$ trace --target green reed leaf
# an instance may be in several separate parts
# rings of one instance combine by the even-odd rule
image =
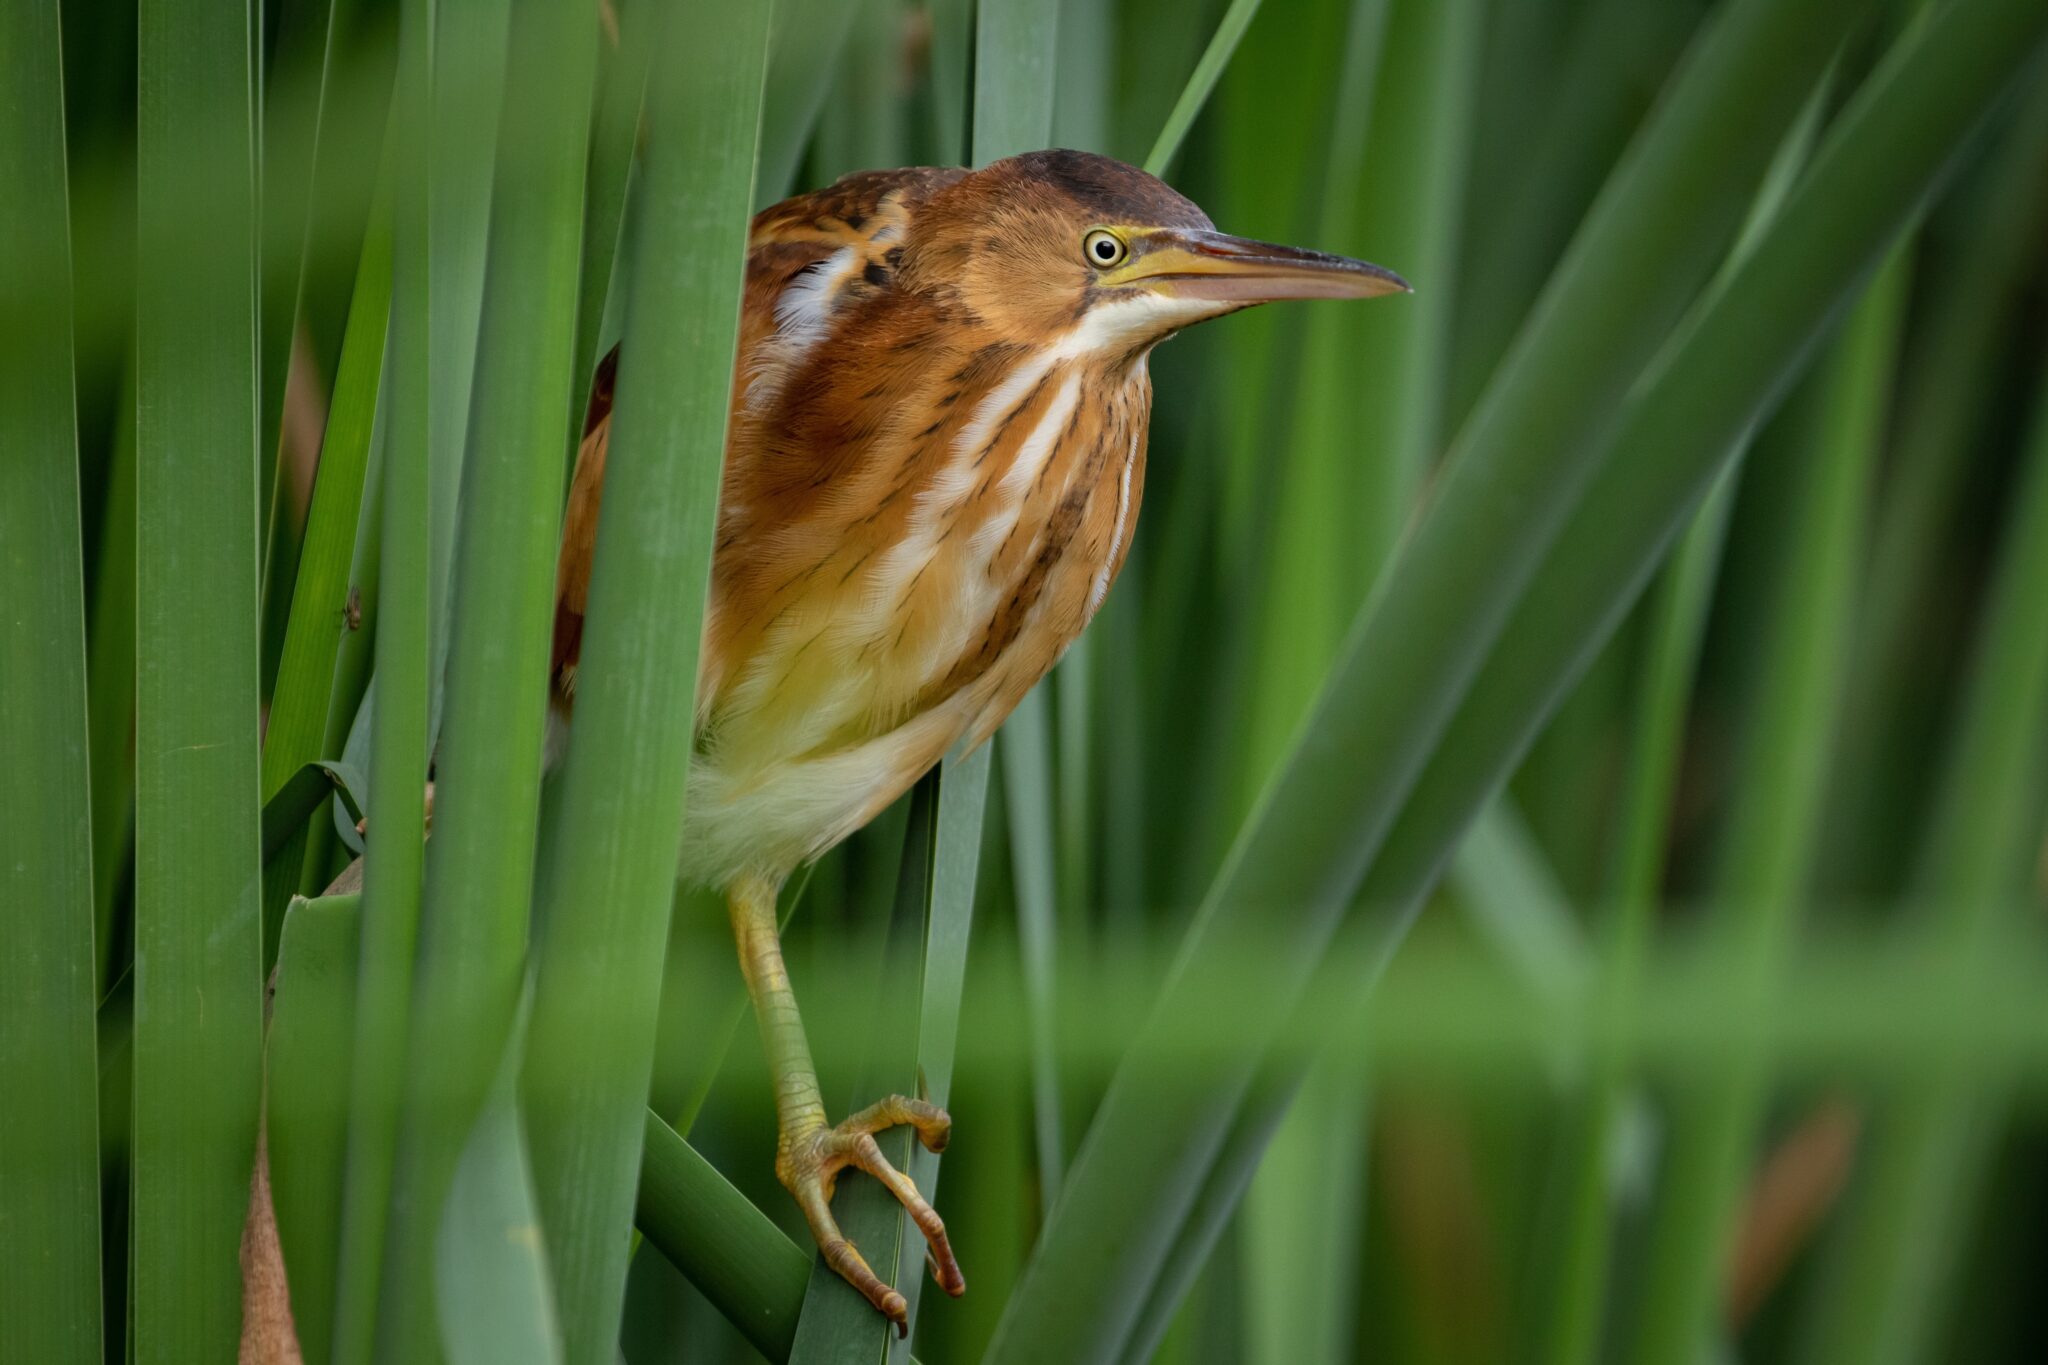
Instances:
[[[69,300],[10,320],[11,337],[0,343],[0,600],[0,669],[8,695],[0,710],[0,900],[7,906],[8,942],[0,957],[0,1087],[11,1113],[0,1134],[0,1250],[10,1269],[0,1280],[0,1317],[10,1356],[62,1365],[100,1360],[98,1105],[94,1010],[100,974],[95,948],[94,872],[78,445]],[[38,0],[0,13],[0,85],[9,90],[9,113],[0,123],[0,270],[70,272],[63,86],[57,4]]]
[[[511,17],[484,290],[486,327],[479,339],[454,567],[443,727],[436,749],[435,833],[427,857],[391,1222],[382,1268],[377,1345],[380,1357],[437,1360],[435,1240],[455,1167],[504,1052],[521,986],[538,814],[553,572],[560,514],[562,433],[567,429],[596,25],[587,7],[562,1],[518,8]],[[429,493],[439,518],[440,488]]]
[[[137,215],[137,658],[135,991],[130,1323],[136,1364],[226,1359],[235,1354],[241,1316],[237,1250],[248,1198],[259,1106],[261,1003],[257,593],[256,145],[254,16],[246,7],[192,0],[146,0],[139,12]]]
[[[576,717],[562,781],[562,813],[540,902],[530,1052],[523,1091],[545,1232],[557,1283],[568,1361],[607,1365],[616,1349],[661,979],[695,716],[691,703],[711,561],[759,128],[768,29],[764,10],[715,7],[669,18],[659,39],[640,222],[651,240],[683,246],[641,256],[627,312],[605,486],[578,677]]]

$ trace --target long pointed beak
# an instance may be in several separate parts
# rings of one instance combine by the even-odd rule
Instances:
[[[1412,290],[1403,277],[1383,267],[1347,257],[1200,230],[1154,229],[1132,236],[1133,255],[1115,282],[1141,285],[1173,297],[1247,303],[1294,299],[1362,298]]]

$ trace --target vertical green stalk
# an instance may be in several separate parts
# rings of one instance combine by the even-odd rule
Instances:
[[[991,753],[986,745],[976,753],[949,761],[941,769],[942,786],[923,926],[919,987],[915,1015],[917,1034],[915,1077],[926,1097],[943,1107],[951,1103],[956,1051],[979,863]],[[901,1168],[931,1200],[938,1197],[940,1157],[902,1135],[900,1140],[909,1153]],[[915,1318],[926,1278],[921,1256],[898,1257],[911,1263],[899,1286]],[[922,1236],[903,1209],[895,1209],[898,1243],[916,1248]],[[908,1343],[900,1340],[889,1343],[890,1365],[909,1365]]]
[[[1617,806],[1624,824],[1616,839],[1608,920],[1602,936],[1608,974],[1607,1022],[1616,1024],[1633,1001],[1634,980],[1647,945],[1664,869],[1665,837],[1682,749],[1683,727],[1734,488],[1732,471],[1722,478],[1686,533],[1650,596],[1649,632],[1630,731],[1628,764]],[[1542,1297],[1534,1303],[1542,1333],[1533,1358],[1550,1365],[1581,1365],[1596,1358],[1615,1227],[1608,1193],[1615,1133],[1626,1099],[1625,1059],[1616,1045],[1596,1056],[1586,1099],[1568,1121],[1563,1152],[1554,1171],[1557,1240],[1544,1268],[1531,1277]]]
[[[974,167],[1042,146],[1050,139],[1054,120],[1055,69],[1059,0],[981,0],[976,4],[969,161]],[[974,898],[974,879],[989,758],[986,752],[945,766],[935,865],[951,875],[935,878],[927,914],[927,958],[940,935],[957,937],[963,950]],[[1033,1055],[1042,1178],[1056,1185],[1064,1154],[1057,1107],[1058,1084],[1050,1046]],[[926,1036],[932,1021],[920,1026],[920,1063],[931,1045],[943,1046],[946,1061],[940,1089],[948,1085],[962,961],[951,964],[953,1007],[937,1035]],[[1052,1025],[1054,988],[1050,969],[1032,974],[1040,993],[1037,1025],[1042,1031]],[[936,1181],[936,1159],[916,1148],[906,1169],[913,1179]],[[1050,914],[1040,917],[1041,969],[1052,946],[1053,921]],[[1041,871],[1051,873],[1051,829],[1047,827]],[[1035,749],[1040,759],[1050,757],[1042,722]],[[899,1219],[899,1234],[917,1235],[905,1219]],[[897,1277],[915,1311],[916,1294]],[[1043,721],[1044,700],[1041,695],[1035,704]],[[1055,887],[1047,885],[1043,899],[1049,902]],[[1026,916],[1020,900],[1020,931]]]
[[[1103,0],[1062,0],[1060,15],[1056,21],[1056,60],[1054,117],[1049,143],[1053,146],[1113,154],[1110,121],[1118,59],[1113,6]]]
[[[464,0],[435,8],[431,117],[428,133],[433,171],[429,186],[432,255],[430,320],[431,358],[435,381],[431,388],[430,585],[430,737],[440,732],[450,644],[454,626],[452,597],[458,521],[481,335],[487,244],[499,178],[495,170],[505,81],[510,0]],[[588,103],[588,90],[578,90],[578,98]]]
[[[1187,133],[1204,106],[1258,10],[1261,0],[1232,0],[1187,81],[1145,159],[1144,166],[1151,175],[1164,177],[1176,158]]]
[[[917,1092],[944,1107],[950,1095],[990,757],[986,747],[948,762],[926,776],[912,793],[900,871],[877,986],[881,1006],[866,1032],[871,1046],[857,1100]],[[882,1360],[898,1365],[909,1362],[908,1343],[821,1258],[815,1258],[789,1358],[793,1365]],[[861,1249],[878,1275],[905,1295],[914,1325],[925,1278],[922,1235],[898,1201],[877,1182],[856,1177],[843,1185],[834,1210],[845,1234]],[[938,1198],[939,1157],[914,1144],[907,1127],[876,1135],[885,1158],[908,1175],[930,1201]]]
[[[973,90],[971,163],[975,166],[1044,146],[1051,133],[1058,6],[1055,0],[980,0],[977,7],[976,56]]]
[[[542,899],[524,1096],[545,1234],[557,1284],[568,1361],[608,1365],[615,1357],[661,981],[695,711],[689,700],[697,674],[758,144],[767,36],[766,8],[712,6],[676,12],[663,25],[644,183],[642,230],[671,249],[643,253],[628,306],[612,438],[556,845]]]
[[[2048,609],[2039,585],[2048,581],[2048,373],[2037,379],[2033,424],[1931,826],[1915,877],[1913,916],[1928,918],[1963,947],[1967,964],[2026,896],[2028,874],[2037,854],[2043,793],[2039,763],[2048,746]],[[1814,1306],[1802,1359],[1821,1365],[1899,1365],[1929,1357],[1931,1336],[1955,1276],[1955,1254],[1976,1201],[1975,1178],[1987,1163],[1996,1133],[1997,1096],[1973,1087],[1966,1075],[1940,1074],[1909,1081],[1879,1109],[1869,1158]]]
[[[1201,22],[1218,9],[1213,1],[1192,7],[1172,0],[1121,0],[1112,7],[1109,41],[1114,63],[1110,130],[1103,150],[1133,164],[1146,165],[1145,159],[1216,31]]]
[[[1959,214],[1973,226],[1969,242],[1925,291],[1914,348],[1903,371],[1888,493],[1875,512],[1865,604],[1855,640],[1855,688],[1844,701],[1839,800],[1833,804],[1825,881],[1856,895],[1890,894],[1912,873],[1901,857],[1916,846],[1917,823],[1927,814],[1925,772],[1939,757],[1916,741],[1921,729],[1910,718],[1935,699],[1922,690],[1941,672],[1928,666],[1926,622],[1946,614],[1937,559],[1957,528],[1960,502],[1982,446],[1981,432],[2002,351],[2014,344],[2014,325],[2048,225],[2048,81],[2039,81],[2026,97],[1974,183],[1960,196]]]
[[[1335,110],[1342,65],[1360,45],[1359,34],[1366,44],[1365,73],[1376,70],[1369,55],[1385,22],[1386,0],[1357,7],[1352,0],[1310,0],[1282,13],[1277,8],[1249,26],[1216,93],[1217,189],[1205,206],[1228,231],[1280,241],[1300,241],[1315,231],[1330,151],[1314,139],[1294,135],[1292,129],[1341,126]],[[1290,382],[1299,356],[1301,318],[1291,328],[1282,312],[1269,308],[1253,310],[1203,339],[1220,350],[1235,381],[1218,397],[1222,478],[1212,512],[1226,565],[1254,565],[1261,559],[1260,533],[1271,521],[1276,496],[1269,465],[1295,394]],[[1232,574],[1222,579],[1220,595],[1232,613],[1248,613],[1254,604],[1251,575]],[[1221,820],[1209,836],[1220,843],[1242,817],[1245,803],[1234,798],[1217,806]],[[1355,123],[1333,139],[1339,143],[1359,130]]]
[[[95,924],[82,551],[70,301],[67,289],[43,296],[50,305],[14,318],[0,348],[0,671],[7,680],[0,729],[0,902],[7,906],[8,942],[0,957],[0,1089],[12,1113],[0,1132],[0,1243],[0,1322],[9,1358],[61,1365],[90,1365],[100,1359],[101,1335]],[[62,66],[57,0],[32,0],[0,11],[0,85],[9,91],[9,115],[0,121],[0,267],[68,277],[70,269]]]
[[[372,417],[368,435],[369,461],[348,572],[347,606],[351,628],[343,632],[336,651],[321,753],[328,755],[343,754],[370,683],[380,587],[384,461],[382,417]],[[323,892],[341,865],[335,864],[341,812],[323,807],[324,816],[309,825],[298,892],[311,898]],[[377,374],[366,378],[371,387],[381,387],[381,362]]]
[[[1835,716],[1846,677],[1844,666],[1870,477],[1888,404],[1908,275],[1903,255],[1895,255],[1870,287],[1817,377],[1815,426],[1787,506],[1786,555],[1758,648],[1763,670],[1737,787],[1740,792],[1715,885],[1721,925],[1738,954],[1746,992],[1767,990],[1797,928],[1797,909],[1809,885],[1817,845]],[[1687,1092],[1673,1097],[1672,1142],[1662,1165],[1661,1202],[1650,1245],[1632,1358],[1688,1360],[1700,1347],[1721,1291],[1724,1255],[1768,1090],[1763,1057],[1740,1047],[1688,1080]],[[1753,1015],[1757,997],[1739,993],[1727,1003],[1734,1018]]]
[[[854,1103],[893,1093],[915,1093],[918,1083],[917,984],[923,975],[927,928],[936,893],[935,876],[944,776],[937,768],[918,782],[910,797],[900,868],[874,985],[875,1006],[862,1021],[867,1053]],[[812,1256],[808,1286],[789,1355],[790,1365],[859,1365],[887,1358],[895,1328],[819,1256]],[[845,1235],[859,1248],[878,1276],[911,1298],[923,1278],[922,1260],[914,1249],[922,1234],[906,1228],[894,1196],[872,1179],[845,1180],[835,1202],[835,1215]],[[912,1144],[908,1130],[899,1128],[876,1135],[884,1159],[904,1171]]]
[[[965,162],[968,158],[974,0],[931,0],[926,9],[931,21],[930,76],[934,116],[932,128],[940,164],[952,165]]]
[[[1275,486],[1274,541],[1256,604],[1242,783],[1236,808],[1246,809],[1289,745],[1389,544],[1378,528],[1397,513],[1381,506],[1350,466],[1362,462],[1394,471],[1370,490],[1405,505],[1419,451],[1386,448],[1385,427],[1371,406],[1354,402],[1359,389],[1371,385],[1396,415],[1434,406],[1429,395],[1401,382],[1382,384],[1373,363],[1393,358],[1388,352],[1358,353],[1358,319],[1370,309],[1325,303],[1306,310],[1302,348],[1292,400],[1275,414],[1290,425],[1284,449],[1268,476]],[[1338,79],[1315,243],[1331,251],[1382,252],[1354,241],[1366,172],[1376,81],[1399,60],[1415,60],[1414,36],[1430,27],[1429,12],[1410,5],[1409,48],[1396,56],[1388,41],[1388,0],[1354,0]],[[1379,196],[1416,202],[1418,186],[1392,179],[1377,186]],[[1453,15],[1460,6],[1443,6],[1436,12]],[[1417,269],[1403,258],[1400,270]],[[1405,298],[1392,311],[1407,311]]]
[[[1265,1147],[1240,1212],[1244,1359],[1264,1365],[1290,1365],[1302,1361],[1337,1362],[1356,1358],[1354,1331],[1368,1151],[1368,1089],[1358,1067],[1326,1057],[1284,1103],[1285,1115]]]
[[[1066,1160],[1056,1036],[1058,999],[1056,966],[1059,938],[1050,725],[1047,689],[1041,684],[1025,695],[1000,732],[1005,813],[1014,883],[1020,970],[1025,992],[1025,1025],[1029,1038],[1033,1126],[1042,1206],[1048,1209],[1056,1197]]]
[[[139,13],[136,318],[138,494],[137,870],[130,1324],[136,1365],[231,1359],[240,1332],[237,1250],[249,1193],[259,1096],[261,1007],[257,589],[255,31],[248,7],[211,0],[143,0]]]
[[[810,143],[808,171],[816,183],[829,183],[846,173],[915,163],[909,148],[909,126],[900,90],[906,8],[902,0],[848,0],[857,13],[834,70],[827,73],[829,88],[825,106],[833,116],[820,119]]]
[[[1465,117],[1475,70],[1480,13],[1469,0],[1423,4],[1361,0],[1353,15],[1353,58],[1341,80],[1317,244],[1387,262],[1416,282],[1420,293],[1391,307],[1320,307],[1308,317],[1293,438],[1280,470],[1279,526],[1256,660],[1250,781],[1261,784],[1287,747],[1353,616],[1387,560],[1443,438],[1443,392],[1467,136]]]
[[[1057,1043],[1059,993],[1056,966],[1064,936],[1069,954],[1088,939],[1093,806],[1090,733],[1094,674],[1098,661],[1091,630],[1077,639],[1049,677],[1028,692],[1004,726],[999,740],[1021,972],[1030,1045],[1031,1111],[1041,1209],[1051,1207],[1067,1157]],[[1108,110],[1113,53],[1109,7],[1094,0],[1063,0],[1053,21],[1057,67],[1048,141],[1055,146],[1102,150],[1108,145]]]
[[[384,240],[381,307],[372,293],[360,319],[353,304],[341,373],[376,394],[376,378],[348,367],[353,347],[387,357],[379,496],[370,508],[378,518],[379,597],[375,622],[377,698],[371,717],[369,799],[376,826],[366,837],[357,954],[345,1164],[334,1275],[329,1291],[331,1338],[300,1342],[310,1362],[364,1365],[373,1357],[380,1265],[386,1242],[404,1078],[411,978],[420,919],[430,714],[429,700],[433,391],[434,385],[432,231],[433,141],[401,133],[391,143],[389,216],[372,219],[371,234]],[[406,0],[400,14],[392,126],[400,130],[421,126],[431,109],[436,4],[431,0]],[[371,423],[359,425],[366,453]],[[357,326],[375,328],[373,336],[358,337]]]
[[[435,834],[427,860],[391,1221],[381,1276],[377,1356],[425,1363],[440,1358],[435,1328],[435,1238],[459,1153],[482,1107],[511,1031],[526,945],[541,768],[553,573],[561,500],[561,444],[567,428],[596,28],[588,7],[566,0],[522,6],[511,15],[485,278],[485,326],[479,341],[450,611],[446,704],[437,755]]]

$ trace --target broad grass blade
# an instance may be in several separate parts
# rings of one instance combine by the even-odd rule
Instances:
[[[928,900],[925,911],[916,1022],[916,1083],[925,1097],[943,1107],[950,1103],[980,854],[991,753],[986,745],[974,753],[944,764]],[[929,1200],[938,1199],[940,1156],[914,1144],[903,1169]],[[925,1277],[916,1270],[917,1256],[911,1254],[912,1274],[901,1286],[915,1322]],[[922,1238],[906,1211],[897,1210],[898,1238],[917,1248]],[[896,1365],[909,1365],[908,1342],[891,1341],[888,1358]]]
[[[144,0],[139,15],[137,226],[138,663],[133,1177],[131,1214],[132,1358],[138,1365],[228,1359],[236,1352],[241,1313],[237,1252],[249,1191],[259,1106],[262,948],[259,903],[257,392],[255,17],[246,6],[198,0]]]
[[[96,1012],[100,972],[96,953],[81,513],[69,298],[53,295],[52,306],[14,319],[0,347],[0,602],[0,674],[7,678],[0,721],[0,903],[7,905],[8,942],[0,957],[0,1086],[12,1115],[0,1125],[0,1195],[0,1320],[10,1358],[81,1365],[101,1358]],[[9,91],[9,114],[0,121],[0,270],[70,273],[60,33],[56,0],[34,0],[0,12],[0,85]]]
[[[436,1303],[444,1358],[452,1365],[561,1365],[565,1358],[545,1242],[536,1234],[541,1210],[521,1125],[519,1077],[525,1030],[523,1017],[513,1028],[487,1098],[456,1164],[441,1215],[435,1249]]]
[[[479,341],[455,568],[444,726],[436,750],[437,796],[414,981],[410,1055],[393,1188],[394,1213],[382,1268],[377,1353],[425,1363],[439,1358],[435,1329],[436,1237],[457,1158],[484,1104],[490,1077],[503,1056],[521,986],[538,810],[554,563],[560,516],[562,433],[567,430],[596,21],[584,5],[559,0],[520,8],[512,15],[485,286],[486,329]]]
[[[981,0],[976,9],[976,54],[973,99],[971,163],[975,166],[1044,146],[1051,135],[1056,32],[1059,8],[1056,0]]]
[[[351,1047],[345,1192],[328,1286],[334,1302],[331,1335],[311,1349],[344,1365],[370,1360],[377,1320],[376,1299],[388,1229],[414,961],[421,911],[425,798],[430,728],[432,449],[434,362],[430,160],[423,145],[400,131],[389,149],[388,221],[373,221],[372,234],[384,233],[387,299],[376,322],[378,341],[389,340],[380,429],[382,440],[380,497],[372,510],[378,519],[379,602],[375,621],[377,700],[370,717],[369,777],[378,830],[364,851],[360,949]],[[407,0],[401,13],[392,125],[399,131],[417,126],[430,116],[433,7],[424,0]],[[367,387],[376,379],[351,375]]]
[[[612,435],[558,826],[540,910],[533,1017],[524,1093],[545,1234],[556,1273],[568,1361],[608,1365],[616,1350],[666,939],[696,711],[691,703],[710,570],[758,140],[767,38],[766,11],[744,6],[694,9],[667,18],[659,38],[641,224],[652,240],[684,246],[642,254],[628,307]]]
[[[464,470],[473,415],[492,211],[504,178],[499,174],[501,117],[506,91],[510,0],[468,0],[436,6],[433,53],[432,112],[429,133],[431,266],[428,279],[432,384],[430,390],[430,735],[440,736],[455,612],[454,600],[459,507],[466,495]],[[558,81],[574,82],[585,105],[590,91],[571,71],[559,69],[543,77],[551,101]]]
[[[1004,724],[999,738],[1010,861],[1014,879],[1019,959],[1024,980],[1031,1059],[1031,1084],[1037,1163],[1044,1206],[1049,1208],[1056,1197],[1067,1154],[1062,1133],[1059,1064],[1056,1048],[1058,990],[1055,969],[1059,940],[1054,843],[1051,750],[1045,686],[1030,691]]]

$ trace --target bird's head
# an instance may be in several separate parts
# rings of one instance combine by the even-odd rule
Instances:
[[[1360,298],[1408,290],[1408,284],[1390,270],[1350,258],[1218,233],[1202,209],[1151,174],[1107,157],[1068,150],[1048,150],[997,161],[946,186],[916,215],[905,244],[902,274],[911,287],[949,293],[987,323],[1018,341],[1035,344],[1062,336],[1087,349],[1142,351],[1185,326],[1260,303],[1286,299]]]

